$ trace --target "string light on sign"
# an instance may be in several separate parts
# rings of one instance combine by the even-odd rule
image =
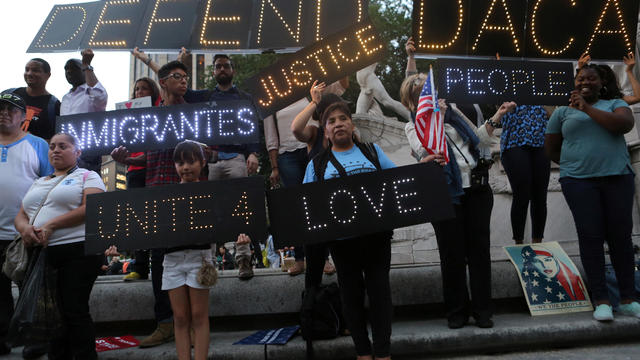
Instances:
[[[559,50],[554,51],[543,48],[538,39],[536,32],[536,16],[539,8],[543,0],[537,0],[534,5],[531,17],[531,32],[533,41],[538,50],[545,55],[555,56],[563,53],[567,51],[573,44],[575,40],[572,36],[568,42],[564,47]],[[572,7],[575,7],[577,2],[574,0],[569,0]]]
[[[502,95],[507,91],[508,87],[508,76],[505,71],[498,69],[493,69],[488,75],[487,80],[487,84],[491,92],[496,95]],[[498,74],[499,72],[502,76],[504,81],[504,88],[500,91],[493,87],[493,81],[492,81],[494,74]]]
[[[383,182],[379,200],[378,204],[374,203],[371,197],[366,190],[364,186],[361,187],[361,190],[367,200],[371,206],[375,213],[379,218],[383,216],[383,208],[384,200],[387,184],[386,182]]]
[[[237,111],[237,115],[239,122],[241,122],[249,125],[250,129],[246,130],[239,127],[237,129],[238,133],[242,135],[247,136],[251,134],[255,131],[255,127],[254,123],[250,120],[244,117],[244,114],[247,113],[251,116],[255,113],[249,108],[242,108]]]
[[[134,4],[139,3],[139,0],[111,0],[105,2],[91,37],[88,43],[91,46],[97,46],[120,47],[126,47],[127,45],[126,41],[121,40],[119,41],[94,41],[99,29],[104,25],[117,24],[123,25],[124,24],[131,25],[131,19],[107,20],[103,20],[104,16],[109,5],[130,5]]]
[[[301,87],[305,87],[312,83],[313,75],[309,71],[305,69],[307,65],[304,61],[300,60],[296,60],[298,61],[293,62],[291,66],[290,65],[290,70],[293,76],[293,83],[297,86]],[[299,80],[299,77],[303,75],[307,77],[306,81]],[[298,71],[293,68],[299,66],[305,70]]]
[[[248,202],[248,197],[247,192],[243,192],[240,200],[236,206],[232,214],[233,217],[240,217],[244,218],[246,226],[250,224],[250,218],[253,214],[249,207]]]
[[[432,44],[424,43],[425,39],[424,40],[425,34],[424,30],[425,24],[425,3],[427,0],[420,1],[419,14],[418,42],[419,47],[434,50],[442,50],[451,46],[457,41],[460,35],[462,29],[464,17],[464,13],[463,0],[457,0],[458,4],[458,19],[457,28],[455,33],[452,39],[446,43],[442,44]]]
[[[472,79],[473,73],[483,73],[483,70],[479,69],[468,69],[467,72],[467,89],[469,94],[478,95],[484,95],[486,91],[482,90],[472,90],[472,86],[477,83],[482,84],[485,82],[484,79]]]
[[[512,71],[512,78],[513,96],[517,96],[517,85],[523,85],[529,83],[530,83],[529,73],[524,70],[520,69],[517,69]],[[522,81],[517,81],[517,75],[519,74],[524,75],[526,80]]]
[[[219,17],[209,16],[212,5],[213,0],[207,0],[202,28],[199,41],[201,45],[210,46],[239,46],[241,41],[233,40],[210,40],[206,39],[206,31],[208,22],[216,22],[238,23],[242,19],[238,16]]]
[[[327,224],[326,223],[322,223],[315,225],[311,225],[311,221],[310,216],[308,204],[306,196],[301,197],[303,201],[303,205],[305,213],[305,217],[308,231],[314,230],[318,229],[318,230],[322,229],[327,228]]]
[[[355,33],[366,55],[369,56],[376,52],[377,52],[383,49],[383,44],[380,44],[374,48],[371,49],[367,48],[367,43],[371,42],[371,41],[376,39],[375,33],[365,39],[362,38],[362,34],[373,29],[372,25],[369,25],[356,31]]]
[[[478,34],[475,39],[472,50],[476,50],[481,37],[485,30],[494,31],[506,31],[511,33],[512,39],[516,52],[520,52],[520,49],[518,41],[508,8],[506,0],[496,0],[492,0],[488,11],[486,16],[483,21],[482,25]],[[493,12],[495,5],[499,1],[502,5],[506,14],[507,26],[486,25],[491,16]]]
[[[544,92],[537,92],[536,88],[535,71],[531,71],[531,78],[532,94],[535,96],[544,96],[547,94]]]
[[[296,31],[293,31],[280,12],[272,1],[273,0],[261,0],[261,5],[260,9],[259,22],[257,37],[257,43],[261,44],[262,31],[262,27],[264,18],[265,4],[269,3],[268,4],[284,26],[288,33],[289,33],[296,43],[300,43],[301,30],[302,12],[303,0],[298,0],[297,18],[297,22]]]
[[[414,212],[422,210],[422,206],[417,206],[410,208],[404,208],[401,203],[401,199],[416,196],[418,192],[403,193],[399,193],[398,186],[400,184],[404,184],[415,181],[415,178],[406,178],[399,180],[393,181],[393,188],[396,201],[397,208],[399,213],[402,214],[410,212]]]
[[[357,204],[355,198],[350,191],[342,189],[344,190],[338,190],[333,193],[330,197],[329,202],[329,207],[332,217],[337,221],[342,224],[347,224],[352,222],[355,220],[357,212]],[[350,196],[352,203],[352,213],[351,217],[343,219],[339,219],[335,213],[333,204],[336,197],[341,194],[345,194],[349,198]]]
[[[73,5],[71,6],[61,6],[56,8],[50,19],[46,25],[43,31],[35,45],[35,47],[42,48],[52,48],[64,46],[77,37],[84,25],[86,21],[87,15],[87,10],[80,6]],[[80,11],[82,14],[80,24],[70,37],[60,42],[53,44],[42,44],[42,41],[47,33],[52,24],[54,23],[56,18],[62,11]]]
[[[143,44],[147,46],[153,24],[160,23],[167,23],[180,22],[183,20],[179,17],[173,18],[157,18],[156,16],[158,8],[161,2],[167,2],[165,3],[176,1],[174,0],[157,0],[154,6],[150,20],[148,25],[143,43]]]
[[[557,85],[568,85],[564,82],[560,81],[554,81],[554,77],[558,76],[565,77],[567,72],[563,71],[549,71],[548,76],[549,91],[551,96],[568,96],[569,94],[565,92],[555,92],[554,90],[554,86]]]
[[[195,225],[195,219],[194,214],[198,215],[203,214],[209,213],[211,211],[208,209],[195,209],[194,204],[194,200],[212,199],[212,195],[208,195],[190,196],[189,199],[189,220],[190,224],[189,229],[192,230],[198,230],[213,229],[214,226],[212,224],[206,225]]]
[[[622,35],[626,48],[626,52],[632,52],[633,48],[627,31],[625,25],[622,12],[620,8],[619,0],[607,0],[598,20],[595,28],[588,42],[588,44],[584,53],[589,53],[595,39],[597,35]],[[601,29],[602,23],[610,5],[612,5],[615,9],[618,21],[619,26],[619,30],[605,30]]]
[[[452,85],[458,82],[464,81],[464,74],[462,70],[458,68],[447,68],[446,71],[446,81],[447,93],[451,93],[451,85]],[[458,78],[454,78],[451,74],[455,72],[457,73],[461,76]]]

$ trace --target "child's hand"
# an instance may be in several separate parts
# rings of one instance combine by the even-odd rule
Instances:
[[[113,245],[112,245],[106,250],[105,251],[105,256],[118,256],[122,255],[118,252],[117,246]]]
[[[247,244],[251,243],[251,240],[249,236],[245,234],[239,234],[237,241],[238,246],[239,245],[243,244]]]

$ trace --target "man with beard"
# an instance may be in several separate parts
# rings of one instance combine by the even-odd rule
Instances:
[[[60,114],[60,101],[46,90],[46,84],[51,75],[51,68],[48,62],[43,59],[37,58],[32,58],[25,66],[24,79],[28,87],[23,87],[11,89],[9,91],[21,97],[26,102],[26,118],[21,128],[38,137],[48,140],[52,137],[55,132],[55,126],[56,116]]]

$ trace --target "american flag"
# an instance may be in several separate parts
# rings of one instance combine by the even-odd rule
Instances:
[[[438,102],[433,81],[433,73],[431,68],[420,95],[416,117],[415,126],[418,137],[426,150],[430,154],[442,153],[447,163],[449,162],[449,156],[444,127],[444,120],[441,112],[438,106]]]

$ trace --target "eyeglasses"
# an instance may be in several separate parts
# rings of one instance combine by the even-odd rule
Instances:
[[[190,78],[188,75],[183,75],[179,73],[173,73],[168,75],[163,79],[165,79],[172,78],[178,81],[180,81],[183,79],[184,79],[188,82]]]
[[[217,63],[219,64],[215,64],[214,66],[216,70],[220,70],[224,68],[225,69],[231,69],[231,64],[229,63]]]

